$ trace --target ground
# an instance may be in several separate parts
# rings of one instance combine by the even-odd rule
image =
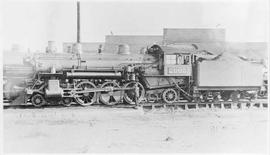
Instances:
[[[138,153],[166,153],[170,152],[179,153],[260,153],[267,154],[268,148],[267,142],[268,132],[267,128],[269,122],[268,117],[268,111],[265,109],[248,109],[244,110],[220,109],[214,109],[210,110],[202,109],[181,111],[172,111],[168,109],[157,111],[146,112],[141,109],[108,108],[104,107],[73,107],[65,108],[52,107],[40,109],[4,109],[4,153],[89,153],[93,152],[114,153],[121,153],[125,152]]]

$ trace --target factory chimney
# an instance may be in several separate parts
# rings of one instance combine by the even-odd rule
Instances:
[[[80,43],[80,3],[81,2],[77,1],[77,43]]]
[[[77,1],[77,42],[73,45],[73,49],[74,53],[78,54],[79,59],[80,59],[80,55],[82,52],[81,42],[80,37],[80,1]]]

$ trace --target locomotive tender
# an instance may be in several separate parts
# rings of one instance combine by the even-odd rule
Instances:
[[[235,68],[240,67],[240,73],[236,73],[224,70],[215,70],[215,60],[221,59],[222,55],[213,55],[203,56],[197,53],[201,52],[192,44],[165,45],[164,46],[154,45],[147,49],[145,53],[137,54],[131,54],[128,49],[128,45],[120,45],[118,54],[102,53],[79,53],[78,51],[73,53],[36,53],[32,58],[25,60],[25,66],[4,66],[4,99],[10,101],[11,105],[31,102],[34,106],[39,107],[48,104],[60,103],[66,106],[70,106],[74,102],[84,106],[100,103],[107,105],[113,105],[121,103],[133,104],[143,102],[171,104],[183,100],[191,102],[198,102],[233,101],[237,101],[242,98],[253,99],[261,88],[262,78],[261,66],[245,62],[246,66],[232,66]],[[207,71],[209,64],[212,66],[211,72]],[[223,66],[229,62],[223,61]]]

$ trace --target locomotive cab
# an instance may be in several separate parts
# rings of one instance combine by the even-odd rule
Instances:
[[[167,76],[191,76],[192,74],[192,62],[191,57],[193,56],[189,53],[176,53],[172,54],[164,54],[164,75]]]
[[[158,69],[161,70],[162,70],[162,75],[167,76],[192,76],[192,68],[193,60],[194,60],[192,52],[189,52],[191,51],[180,48],[179,48],[168,46],[163,46],[153,45],[148,52],[148,54],[152,55],[158,59]]]

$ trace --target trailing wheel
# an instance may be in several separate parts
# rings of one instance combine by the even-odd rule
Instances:
[[[36,107],[40,107],[46,104],[46,102],[43,96],[44,95],[38,94],[34,94],[36,95],[32,96],[31,100],[32,104]]]
[[[66,97],[61,100],[61,104],[67,107],[69,107],[72,103],[72,98]]]
[[[149,103],[153,103],[158,102],[159,96],[158,98],[158,94],[150,93],[152,94],[147,94],[147,100]]]
[[[177,97],[177,93],[174,89],[170,88],[168,89],[167,89],[163,92],[162,97],[163,101],[168,104],[174,103],[176,101]]]
[[[81,92],[81,91],[85,91],[86,92],[78,93],[76,94],[79,95],[75,97],[75,99],[77,102],[79,104],[83,106],[88,106],[94,103],[95,100],[94,100],[96,96],[96,92],[87,92],[87,90],[96,88],[96,87],[92,82],[86,81],[82,81],[84,82],[80,82],[76,87],[77,90]]]
[[[126,84],[125,83],[124,88],[134,88],[137,84],[138,90],[138,102],[141,102],[143,99],[145,94],[145,90],[143,86],[138,82],[130,82]],[[124,97],[125,101],[129,104],[135,104],[136,102],[136,93],[134,89],[129,89],[131,90],[126,90],[124,93]]]
[[[214,93],[213,94],[213,102],[219,102],[222,97],[220,94],[220,92],[216,92]]]
[[[109,90],[110,91],[102,92],[101,91],[100,97],[101,98],[99,98],[102,103],[106,105],[114,105],[120,102],[121,100],[121,91],[119,90],[115,90],[113,89],[118,89],[121,87],[118,84],[112,81],[108,81],[110,82],[104,82],[106,83],[102,84],[101,88],[105,88]]]

